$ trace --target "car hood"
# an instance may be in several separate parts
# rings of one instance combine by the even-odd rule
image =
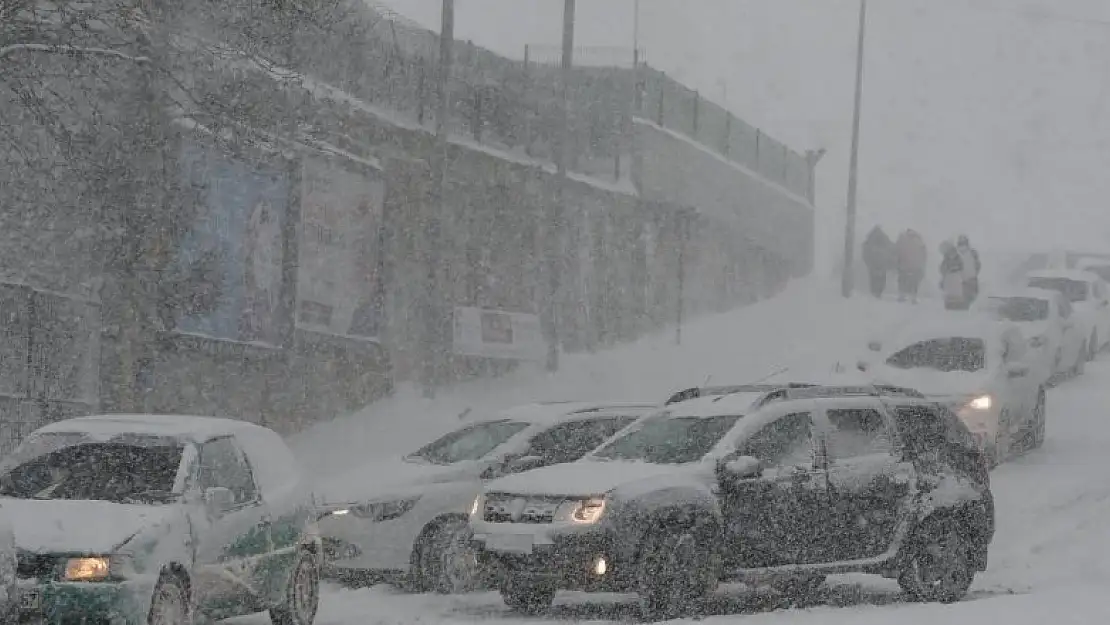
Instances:
[[[991,377],[985,371],[967,372],[963,371],[945,372],[926,368],[900,369],[884,365],[878,365],[873,368],[874,382],[912,388],[932,398],[962,397],[987,392]]]
[[[396,458],[362,465],[346,473],[320,480],[318,490],[324,505],[340,505],[405,496],[419,490],[423,486],[477,480],[486,463],[478,461],[470,461],[447,465],[438,465]]]
[[[578,496],[601,495],[620,487],[644,480],[675,474],[680,465],[666,465],[629,461],[606,461],[585,459],[578,462],[549,466],[493,480],[486,485],[486,492],[500,492],[525,495]]]
[[[174,512],[174,505],[154,505],[123,504],[101,501],[5,499],[0,500],[1,512],[11,521],[18,549],[38,553],[63,553],[110,554],[143,530],[160,524]]]

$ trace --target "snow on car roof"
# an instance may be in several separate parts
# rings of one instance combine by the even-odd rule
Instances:
[[[987,298],[1023,298],[1053,300],[1060,296],[1060,292],[1049,289],[1032,287],[1018,287],[986,293]]]
[[[39,429],[39,433],[59,433],[76,432],[107,436],[119,434],[145,434],[168,437],[193,442],[203,442],[214,437],[245,433],[267,429],[249,422],[227,418],[181,415],[126,414],[111,414],[78,417],[52,423]]]
[[[1065,279],[1084,282],[1091,282],[1100,280],[1099,276],[1091,272],[1079,269],[1046,269],[1033,271],[1026,274],[1026,278],[1048,278]]]
[[[496,416],[487,420],[510,419],[532,423],[539,423],[584,418],[602,413],[610,414],[616,412],[624,412],[633,417],[659,407],[655,404],[626,402],[597,402],[561,401],[559,402],[540,402],[515,406],[499,412]]]
[[[755,402],[765,396],[766,392],[739,392],[721,395],[701,397],[673,404],[666,408],[667,417],[703,417],[725,415],[743,415],[751,411]]]

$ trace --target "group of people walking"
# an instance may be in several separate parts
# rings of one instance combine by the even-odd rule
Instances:
[[[886,291],[888,275],[892,271],[897,273],[898,301],[909,300],[916,304],[920,285],[925,276],[928,252],[923,237],[912,228],[904,230],[893,242],[880,226],[874,226],[862,244],[862,259],[868,270],[870,291],[874,297],[881,298]],[[955,244],[947,240],[941,243],[940,286],[947,310],[967,310],[979,293],[979,275],[981,268],[978,252],[971,246],[967,236],[960,235]]]

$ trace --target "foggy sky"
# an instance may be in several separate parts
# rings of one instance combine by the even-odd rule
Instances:
[[[1107,61],[1110,57],[1110,4],[1096,0],[870,0],[860,169],[860,236],[879,220],[893,231],[910,225],[924,232],[935,255],[937,239],[965,231],[983,247],[1072,245],[1110,248],[1110,175],[1110,103],[1107,92]],[[818,169],[818,260],[825,265],[840,254],[848,161],[858,0],[642,0],[640,40],[648,61],[720,103],[727,87],[728,105],[741,117],[798,150],[823,147],[830,151]],[[526,44],[545,44],[554,56],[560,39],[562,0],[457,0],[456,36],[519,59]],[[632,46],[632,0],[578,0],[577,46]],[[437,31],[441,0],[380,0],[407,16]],[[1047,13],[1068,18],[1105,20],[1100,25],[1032,16]]]

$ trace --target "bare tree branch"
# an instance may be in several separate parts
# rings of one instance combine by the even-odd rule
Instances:
[[[74,56],[100,56],[113,57],[138,63],[148,63],[152,60],[146,56],[138,56],[117,50],[105,48],[71,46],[67,45],[30,43],[21,43],[0,47],[0,58],[19,52],[58,54]]]

